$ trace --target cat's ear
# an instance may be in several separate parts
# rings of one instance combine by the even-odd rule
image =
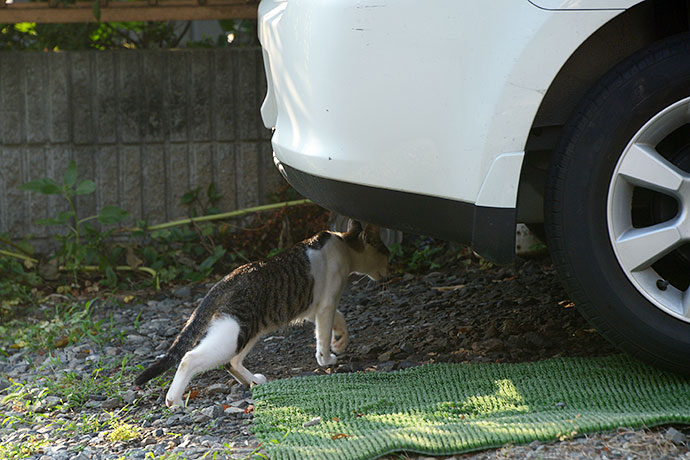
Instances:
[[[363,237],[365,241],[369,241],[380,240],[380,229],[378,226],[371,224],[367,224],[363,231]]]
[[[347,233],[358,233],[362,230],[362,226],[360,222],[352,219],[349,219],[348,224]]]

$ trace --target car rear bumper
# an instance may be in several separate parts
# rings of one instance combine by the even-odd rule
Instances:
[[[412,233],[422,234],[442,239],[463,242],[471,245],[474,250],[490,261],[499,264],[505,264],[513,261],[515,253],[515,242],[516,210],[512,208],[499,208],[479,206],[465,202],[356,184],[315,176],[282,163],[274,157],[278,169],[296,190],[321,206],[347,216]]]

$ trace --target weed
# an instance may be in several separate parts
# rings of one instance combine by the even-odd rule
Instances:
[[[393,243],[390,247],[390,260],[395,262],[402,271],[413,272],[421,272],[434,270],[440,267],[439,263],[436,259],[440,256],[443,250],[442,246],[433,239],[425,237],[418,237],[406,243]]]
[[[61,243],[60,249],[57,254],[57,261],[59,265],[64,265],[65,269],[72,272],[76,283],[77,273],[84,265],[98,265],[106,274],[106,285],[114,286],[117,279],[114,268],[113,257],[106,250],[104,242],[112,236],[113,230],[100,232],[89,222],[95,219],[102,225],[113,225],[121,222],[129,216],[128,212],[116,206],[110,205],[104,206],[97,215],[82,218],[78,217],[74,201],[77,196],[91,194],[96,191],[96,183],[90,180],[83,180],[77,183],[77,166],[73,160],[69,165],[60,184],[50,178],[42,178],[23,184],[20,189],[46,195],[60,195],[68,202],[69,210],[60,212],[54,218],[40,219],[36,223],[41,225],[60,226],[68,230],[66,234],[55,236]]]
[[[108,426],[108,422],[100,421],[98,416],[94,414],[81,414],[79,421],[56,420],[51,422],[48,426],[57,428],[57,432],[68,438],[94,433],[100,432]]]
[[[77,409],[88,401],[90,395],[98,394],[108,397],[118,397],[122,388],[126,388],[133,377],[133,370],[126,367],[127,357],[122,360],[122,365],[114,368],[106,369],[102,360],[88,377],[73,371],[63,371],[62,376],[55,381],[46,381],[46,387],[51,394],[61,397],[70,408]]]
[[[111,442],[115,442],[119,441],[124,442],[138,438],[140,434],[140,428],[136,426],[117,419],[111,419],[109,423],[111,430],[107,437]]]
[[[0,318],[6,317],[19,302],[33,302],[32,290],[34,290],[42,284],[41,278],[35,273],[30,271],[17,258],[0,257],[0,300]],[[1,242],[5,239],[0,239]]]
[[[190,217],[196,217],[200,215],[208,215],[219,214],[221,211],[215,206],[223,196],[218,193],[215,183],[211,182],[206,190],[205,196],[201,192],[201,187],[197,187],[183,194],[180,200],[180,203],[188,208],[188,213]]]
[[[46,445],[48,441],[31,436],[20,443],[0,443],[0,458],[10,460],[30,458],[41,451],[42,446]]]
[[[55,238],[58,248],[49,258],[34,257],[32,248],[25,242],[17,243],[4,234],[0,236],[0,315],[7,316],[3,311],[11,312],[26,303],[35,303],[46,280],[61,283],[58,287],[62,294],[89,295],[99,287],[87,286],[84,277],[100,276],[99,285],[108,288],[141,288],[141,283],[134,277],[121,275],[128,272],[144,272],[152,276],[152,284],[157,290],[161,283],[170,283],[176,281],[199,282],[220,270],[226,273],[241,264],[265,256],[275,245],[274,233],[290,213],[298,217],[300,239],[322,228],[325,214],[323,210],[313,207],[297,209],[292,206],[307,204],[305,200],[260,206],[218,215],[219,210],[216,206],[222,197],[212,182],[206,189],[196,188],[185,193],[181,198],[181,203],[189,208],[189,214],[197,217],[150,226],[148,220],[137,220],[135,228],[115,227],[129,217],[129,212],[116,206],[105,206],[94,215],[83,217],[77,213],[76,200],[79,196],[95,193],[96,183],[90,179],[77,180],[78,172],[76,163],[72,161],[61,179],[43,178],[24,183],[20,188],[28,192],[61,197],[66,209],[47,219],[41,219],[36,223],[56,227]],[[247,229],[227,222],[227,219],[242,217],[245,223],[259,223],[259,227]],[[72,280],[66,284],[61,278],[63,273],[72,274]],[[246,216],[264,212],[271,213],[248,219]],[[49,284],[49,290],[57,287]],[[126,235],[126,239],[116,237]]]
[[[65,304],[57,304],[51,315],[47,318],[23,320],[14,319],[0,326],[0,350],[8,348],[21,349],[26,348],[33,351],[60,348],[76,342],[86,337],[99,344],[105,343],[115,338],[117,334],[114,330],[112,319],[108,325],[102,320],[94,321],[91,317],[91,306],[95,300],[91,300],[82,305],[77,303]]]

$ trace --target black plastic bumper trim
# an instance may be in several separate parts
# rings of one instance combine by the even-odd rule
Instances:
[[[510,263],[514,260],[515,250],[516,209],[484,207],[465,202],[344,182],[315,176],[293,168],[283,162],[278,166],[288,181],[296,190],[322,207],[353,218],[402,231],[470,244],[474,250],[488,260],[498,264]]]

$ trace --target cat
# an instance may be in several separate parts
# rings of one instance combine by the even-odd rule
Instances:
[[[244,385],[265,383],[266,379],[262,374],[252,374],[243,365],[243,360],[261,336],[288,324],[306,319],[315,323],[316,359],[320,366],[332,366],[348,344],[348,334],[344,316],[336,308],[350,273],[363,274],[376,281],[387,276],[389,251],[380,238],[378,226],[368,225],[364,228],[357,221],[350,221],[346,233],[323,231],[272,258],[244,265],[236,269],[213,286],[192,314],[164,356],[153,363],[136,378],[135,384],[140,386],[179,363],[176,373],[166,396],[165,406],[183,405],[182,396],[191,379],[199,373],[223,364],[237,381]]]

